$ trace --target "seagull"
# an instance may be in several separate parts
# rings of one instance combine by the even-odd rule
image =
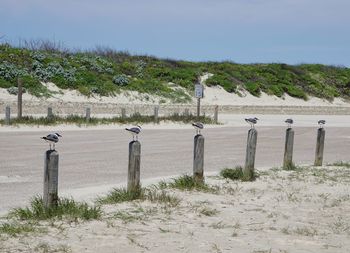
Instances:
[[[55,149],[55,144],[59,141],[59,137],[63,137],[58,133],[52,133],[40,138],[43,139],[47,142],[49,143],[50,150],[56,150]],[[52,148],[53,146],[53,149]]]
[[[141,126],[137,125],[137,126],[129,128],[126,128],[124,129],[131,133],[133,137],[133,141],[135,141],[135,139],[138,140],[138,135],[141,131]]]
[[[286,122],[288,126],[288,129],[292,127],[291,126],[293,123],[294,122],[293,119],[289,118],[285,120],[285,124]]]
[[[253,118],[245,118],[245,120],[249,125],[250,123],[251,128],[254,128],[254,126],[257,122],[259,119],[255,117]]]
[[[324,124],[325,126],[326,121],[324,120],[319,120],[318,123],[319,127],[322,128],[323,128]]]
[[[196,123],[192,123],[192,126],[196,129],[196,133],[197,135],[202,133],[200,132],[204,127],[203,123],[197,122]]]

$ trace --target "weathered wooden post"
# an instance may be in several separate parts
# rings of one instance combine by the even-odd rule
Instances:
[[[325,137],[325,129],[323,128],[319,128],[317,132],[317,141],[316,146],[315,159],[314,166],[322,166],[323,162],[324,145]]]
[[[6,125],[10,125],[11,123],[11,111],[10,106],[6,106],[5,113],[5,123]]]
[[[254,172],[255,158],[257,139],[257,131],[253,128],[251,128],[248,132],[247,144],[246,153],[245,168],[244,166],[243,172],[244,180],[250,180],[254,179]]]
[[[155,106],[154,109],[154,122],[157,123],[158,123],[159,118],[158,120],[159,109],[159,106]]]
[[[203,183],[204,181],[204,138],[201,134],[197,134],[194,138],[194,146],[193,172],[193,179],[198,183]]]
[[[48,150],[45,154],[44,176],[44,181],[43,202],[45,207],[48,208],[57,205],[58,201],[58,173],[59,155],[57,151],[55,150]]]
[[[52,119],[53,117],[53,112],[52,107],[48,107],[47,110],[47,117],[48,119]]]
[[[20,119],[22,118],[22,100],[23,88],[23,84],[21,79],[19,77],[17,81],[18,85],[18,99],[17,103],[18,109],[17,114],[17,118]]]
[[[290,169],[293,165],[293,160],[292,162],[293,154],[294,136],[294,131],[292,128],[288,128],[286,131],[285,148],[284,155],[283,168],[286,169]]]
[[[91,114],[91,109],[92,108],[88,107],[86,109],[86,117],[85,115],[86,119],[86,122],[90,122]]]
[[[129,143],[129,156],[128,171],[128,175],[127,190],[130,192],[137,192],[140,188],[140,170],[141,150],[141,145],[139,141],[133,141]]]
[[[125,108],[121,108],[121,115],[122,119],[125,119],[126,117],[126,109]]]
[[[189,116],[189,109],[187,107],[184,112],[184,116],[187,117]]]
[[[218,118],[219,106],[217,105],[215,105],[214,112],[214,123],[217,124],[218,122]]]

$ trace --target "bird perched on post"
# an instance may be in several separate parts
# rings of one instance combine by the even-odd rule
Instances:
[[[50,150],[56,150],[55,149],[55,144],[59,141],[59,137],[63,137],[58,133],[52,133],[40,138],[43,139],[50,144],[49,145]],[[52,148],[53,146],[53,149]]]
[[[319,127],[322,128],[323,128],[324,124],[325,126],[326,121],[324,120],[319,120],[318,123]]]
[[[292,127],[291,126],[293,123],[294,122],[293,119],[289,118],[285,120],[285,124],[286,122],[288,126],[288,129]]]
[[[196,133],[197,135],[202,133],[201,132],[201,131],[204,127],[203,123],[199,122],[195,122],[197,123],[192,123],[192,126],[196,129]]]
[[[137,125],[137,126],[129,128],[125,128],[125,130],[131,133],[133,138],[133,140],[134,142],[136,138],[136,142],[138,139],[138,135],[141,131],[141,126]]]
[[[250,123],[251,128],[254,128],[254,126],[257,122],[259,119],[255,117],[253,118],[245,118],[245,120],[249,125]]]

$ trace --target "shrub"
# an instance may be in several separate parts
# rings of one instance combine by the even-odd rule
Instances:
[[[129,79],[126,75],[122,74],[120,75],[114,76],[113,79],[113,83],[119,86],[125,86],[129,84]]]
[[[18,95],[18,90],[19,92],[18,87],[12,86],[13,87],[9,87],[7,90],[9,94],[10,93],[12,95]],[[23,87],[22,89],[22,93],[25,93],[26,91]]]

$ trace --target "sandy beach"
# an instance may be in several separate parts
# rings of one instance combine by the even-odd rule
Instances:
[[[2,252],[120,252],[245,252],[253,253],[262,252],[318,252],[348,252],[350,248],[349,240],[350,228],[349,168],[328,166],[318,168],[306,167],[296,171],[283,171],[279,169],[258,170],[260,177],[254,182],[236,182],[213,175],[206,178],[206,182],[215,189],[211,192],[168,190],[164,191],[179,199],[179,203],[166,203],[147,201],[135,201],[112,205],[103,205],[103,217],[96,221],[78,221],[54,220],[47,222],[39,222],[37,231],[45,231],[11,237],[0,236],[0,248]]]

